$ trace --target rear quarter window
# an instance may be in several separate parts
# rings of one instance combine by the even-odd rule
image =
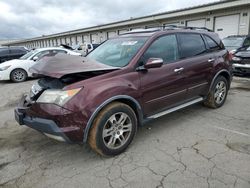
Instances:
[[[216,51],[221,49],[221,47],[210,37],[206,35],[204,35],[204,37],[206,41],[210,51]]]
[[[206,52],[207,50],[205,46],[205,44],[200,34],[196,34],[182,33],[184,34],[180,33],[182,34],[178,34],[178,38],[180,46],[180,50],[181,58],[186,58],[196,56]]]

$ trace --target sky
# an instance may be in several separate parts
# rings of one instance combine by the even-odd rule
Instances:
[[[166,11],[174,10],[207,3],[210,3],[219,0],[32,0],[0,0],[0,39],[13,39],[30,38],[45,35],[67,31],[86,27],[99,25],[121,20],[143,16]]]

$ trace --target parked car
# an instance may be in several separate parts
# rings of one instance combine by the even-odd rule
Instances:
[[[88,142],[92,149],[102,155],[117,155],[124,151],[129,145],[136,134],[138,125],[142,125],[146,122],[191,105],[202,102],[210,108],[219,108],[224,104],[231,82],[231,67],[229,63],[229,54],[216,33],[198,29],[177,29],[148,30],[137,32],[131,32],[106,41],[85,57],[66,57],[57,54],[57,61],[52,59],[42,66],[38,64],[32,67],[32,72],[46,76],[33,85],[29,95],[25,95],[21,100],[19,105],[15,110],[15,119],[21,125],[25,125],[39,131],[52,138],[62,141],[84,143]]]
[[[67,49],[69,49],[82,54],[82,56],[86,56],[89,53],[95,49],[100,45],[98,44],[87,43],[83,44],[79,44],[72,46],[67,45],[63,44],[61,44],[61,46]]]
[[[229,36],[223,39],[222,41],[226,49],[228,49],[232,54],[236,52],[239,49],[243,47],[247,47],[250,46],[250,35],[231,35],[233,36]]]
[[[0,63],[10,60],[19,58],[28,52],[28,49],[24,47],[16,47],[12,46],[14,47],[0,47]]]
[[[14,82],[21,82],[25,81],[28,77],[32,77],[32,73],[28,71],[30,67],[36,64],[37,60],[38,61],[45,56],[53,56],[58,53],[62,53],[72,55],[80,55],[82,54],[78,53],[65,49],[59,48],[42,48],[34,50],[33,50],[18,59],[16,59],[4,62],[5,63],[0,64],[0,80],[11,80]]]
[[[236,75],[237,74],[245,75],[250,73],[250,47],[244,47],[237,50],[237,51],[232,58],[232,60],[231,62],[233,67],[233,71]]]

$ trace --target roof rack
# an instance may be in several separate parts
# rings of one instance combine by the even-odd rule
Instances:
[[[214,32],[213,31],[205,27],[197,27],[183,26],[170,25],[166,25],[164,28],[164,30],[173,29],[183,29],[198,30],[205,30],[210,32]]]
[[[118,34],[121,35],[131,34],[138,33],[148,33],[160,31],[167,30],[183,29],[196,30],[204,30],[209,32],[213,32],[213,31],[205,27],[197,27],[181,26],[172,25],[168,25],[166,26],[159,26],[152,28],[141,29],[137,29],[130,31],[127,32],[122,34]]]
[[[136,29],[120,34],[119,35],[133,34],[136,33],[149,33],[159,31],[162,29],[158,28],[160,29],[156,28],[151,28],[145,29],[141,28],[143,29]]]

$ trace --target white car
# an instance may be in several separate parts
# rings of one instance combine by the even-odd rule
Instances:
[[[21,82],[25,81],[28,77],[32,77],[32,75],[29,71],[29,68],[33,66],[40,59],[45,56],[54,56],[59,53],[62,53],[72,55],[76,55],[80,56],[82,54],[70,50],[58,47],[51,47],[49,48],[42,48],[34,50],[31,51],[26,54],[20,58],[4,62],[5,63],[0,64],[0,80],[11,80],[14,82]]]

